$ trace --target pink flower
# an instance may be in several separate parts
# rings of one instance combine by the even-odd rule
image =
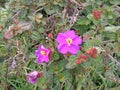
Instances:
[[[35,53],[37,57],[37,63],[39,64],[43,62],[49,63],[47,62],[49,62],[49,58],[50,50],[46,48],[45,49],[43,45],[41,45],[38,47],[38,51],[37,49]]]
[[[33,84],[36,83],[37,79],[43,76],[43,73],[36,71],[34,71],[26,75],[26,78],[28,82]]]
[[[65,54],[69,53],[72,54],[76,54],[79,49],[79,45],[83,44],[82,43],[82,39],[77,35],[75,33],[73,30],[68,30],[64,33],[59,33],[57,36],[56,40],[58,44],[58,47],[57,47],[60,53]]]

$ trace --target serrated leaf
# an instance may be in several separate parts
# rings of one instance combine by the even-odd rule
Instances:
[[[81,18],[77,20],[77,24],[82,25],[86,25],[90,24],[90,20],[85,17],[81,17]]]

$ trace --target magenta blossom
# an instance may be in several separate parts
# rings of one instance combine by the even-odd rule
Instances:
[[[38,60],[37,61],[39,65],[41,63],[44,62],[48,63],[49,62],[49,58],[50,50],[43,47],[45,46],[41,45],[38,47],[38,51],[37,49],[35,53],[36,55]]]
[[[60,53],[65,54],[69,53],[72,54],[76,54],[79,49],[79,44],[80,46],[82,44],[82,40],[78,35],[77,36],[73,30],[68,30],[64,33],[59,33],[57,36],[56,40],[58,43],[58,47],[57,47]]]
[[[43,74],[37,71],[34,71],[26,75],[26,78],[28,82],[33,84],[36,83],[36,82],[38,78],[43,76]]]

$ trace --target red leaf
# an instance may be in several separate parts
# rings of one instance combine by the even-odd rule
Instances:
[[[76,61],[76,64],[81,64],[79,63],[83,62],[87,60],[87,56],[83,54],[80,54]]]
[[[86,54],[87,54],[93,58],[96,58],[97,54],[98,53],[96,48],[92,48],[88,50],[87,49]]]
[[[102,14],[102,12],[97,10],[93,10],[93,15],[96,20],[100,19],[100,18]]]
[[[39,72],[37,76],[38,78],[43,77],[43,73],[41,72]]]

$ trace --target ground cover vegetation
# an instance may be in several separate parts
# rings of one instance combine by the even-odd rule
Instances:
[[[0,90],[120,90],[120,0],[0,0]]]

